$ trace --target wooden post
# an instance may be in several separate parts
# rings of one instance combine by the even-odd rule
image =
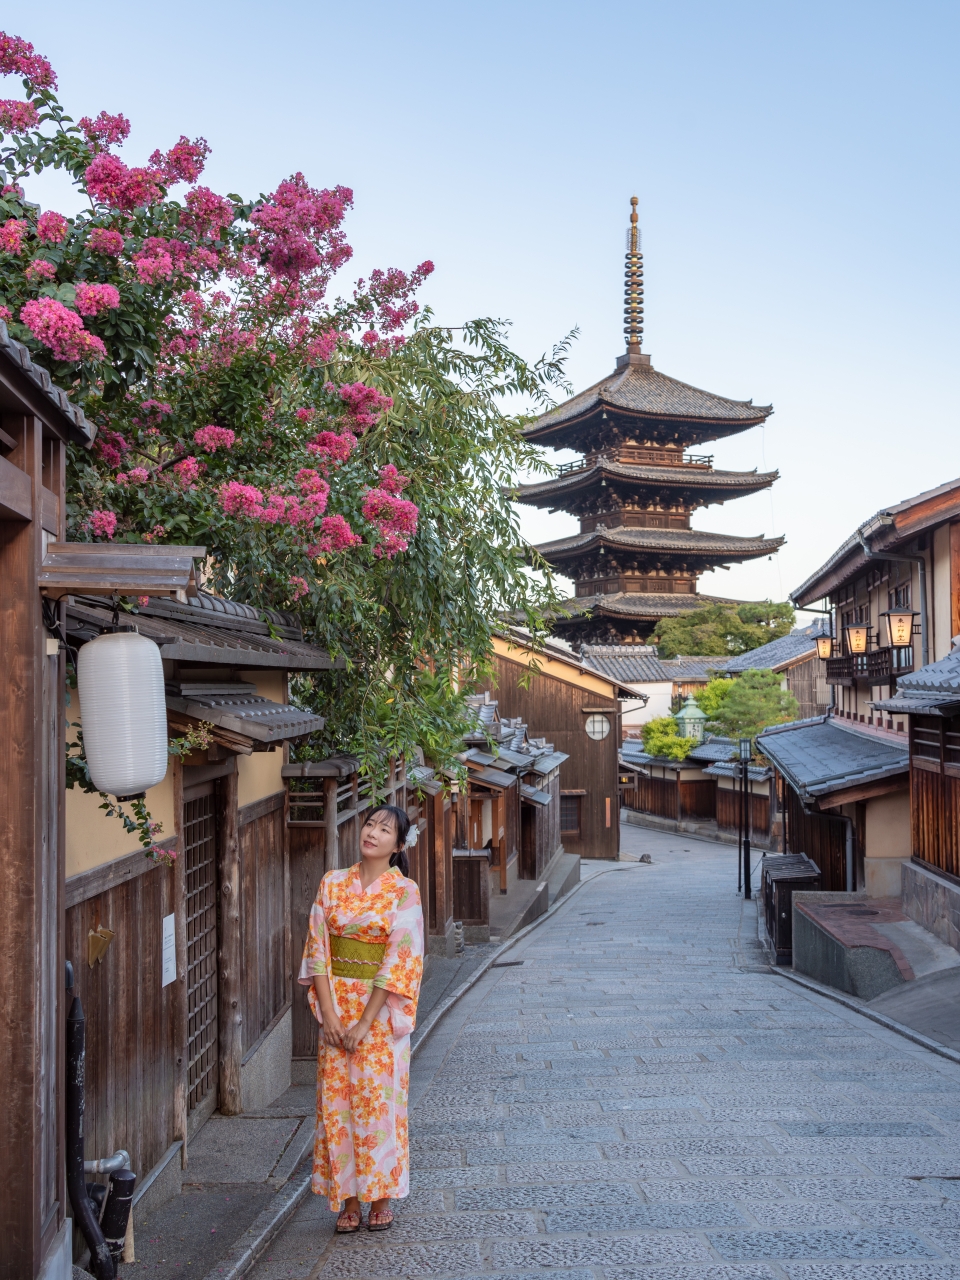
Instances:
[[[506,795],[501,792],[495,794],[493,801],[493,813],[494,827],[498,843],[499,853],[499,878],[501,894],[506,894],[508,885],[507,876],[507,866],[508,852],[506,830]]]
[[[181,1167],[187,1168],[188,1076],[189,1069],[188,1054],[189,1033],[188,1020],[188,1004],[186,904],[186,880],[183,832],[183,775],[181,758],[176,756],[171,759],[175,832],[177,839],[177,855],[174,865],[174,891],[175,941],[177,974],[173,1004],[175,1055],[174,1112],[174,1134],[181,1142]]]
[[[220,898],[220,925],[218,945],[219,1088],[219,1111],[225,1115],[237,1115],[242,1113],[241,1081],[242,1043],[242,952],[240,886],[241,877],[238,817],[238,774],[235,770],[221,780],[219,872]]]
[[[339,869],[338,805],[338,778],[335,776],[323,778],[325,843],[324,872]]]

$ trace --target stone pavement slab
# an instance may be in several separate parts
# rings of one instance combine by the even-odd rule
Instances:
[[[256,1280],[289,1274],[320,1280],[546,1280],[960,1280],[960,1078],[960,1067],[809,990],[788,983],[764,966],[757,942],[755,906],[736,895],[736,850],[694,839],[635,827],[624,830],[624,844],[653,861],[591,868],[594,874],[556,913],[508,952],[519,964],[489,970],[439,1024],[414,1061],[411,1078],[412,1194],[389,1234],[335,1238],[312,1202],[299,1210],[276,1247],[250,1274]],[[296,1271],[276,1270],[294,1238]]]

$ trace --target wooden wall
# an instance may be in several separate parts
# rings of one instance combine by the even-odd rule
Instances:
[[[718,788],[716,795],[716,817],[718,826],[722,829],[730,831],[738,831],[740,822],[740,790]],[[758,795],[749,795],[751,838],[768,835],[770,824],[770,805],[768,796]]]
[[[618,797],[618,750],[621,738],[618,704],[615,698],[570,684],[544,672],[532,674],[527,666],[497,655],[497,682],[490,695],[497,699],[501,717],[522,717],[532,735],[545,738],[570,758],[560,766],[560,789],[570,791],[582,789],[580,837],[564,834],[563,843],[566,851],[590,858],[616,858],[619,848]],[[586,715],[581,708],[610,706],[611,732],[604,740],[594,741],[585,732]],[[528,688],[521,686],[521,678],[530,682]]]
[[[549,805],[543,805],[522,799],[520,811],[520,878],[538,880],[561,844],[560,827],[560,792],[559,771],[550,781],[540,784],[540,789],[548,791],[553,798]]]
[[[845,824],[842,820],[824,815],[806,813],[799,798],[789,785],[783,787],[784,810],[786,819],[785,852],[806,854],[821,870],[821,889],[830,892],[842,892],[846,890],[845,839]]]
[[[86,1159],[100,1158],[122,1148],[130,1152],[133,1169],[142,1180],[177,1137],[173,1104],[177,1049],[174,1035],[177,982],[161,988],[162,918],[175,911],[174,872],[137,852],[68,881],[65,938],[66,958],[74,962],[75,994],[81,998],[86,1018]],[[116,934],[101,962],[90,968],[87,962],[88,933],[104,925]]]
[[[712,779],[678,781],[679,814],[681,819],[713,820],[716,813],[716,782]]]
[[[289,895],[289,863],[285,846],[285,792],[280,792],[239,809],[241,873],[241,930],[244,965],[242,976],[243,1008],[243,1052],[248,1055],[262,1036],[288,1007],[292,994],[291,940],[287,907]]]
[[[910,771],[911,840],[913,853],[916,857],[953,876],[960,877],[960,778],[917,767],[914,762]]]
[[[814,654],[810,658],[791,667],[785,673],[788,689],[796,698],[799,704],[798,719],[809,718],[823,714],[826,708],[824,700],[826,663]]]

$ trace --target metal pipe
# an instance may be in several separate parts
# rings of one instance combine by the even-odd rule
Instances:
[[[851,893],[856,893],[854,858],[853,819],[840,813],[841,820],[846,824],[845,841],[845,856],[846,892]]]
[[[111,1173],[109,1189],[101,1218],[101,1228],[111,1256],[115,1264],[121,1261],[133,1261],[132,1257],[126,1257],[126,1248],[133,1197],[137,1179],[135,1174],[129,1168],[122,1168]]]
[[[743,761],[744,818],[744,837],[743,848],[744,870],[744,896],[748,901],[752,896],[751,847],[750,836],[751,828],[750,815],[751,798],[749,774],[749,761]]]
[[[67,1187],[75,1221],[89,1247],[91,1272],[99,1280],[116,1280],[116,1270],[93,1204],[87,1193],[84,1174],[84,1097],[85,1053],[85,1020],[80,997],[74,997],[66,1024],[66,1171]]]
[[[84,1161],[84,1174],[112,1174],[121,1170],[131,1170],[131,1160],[128,1152],[119,1148],[112,1156],[92,1161]]]

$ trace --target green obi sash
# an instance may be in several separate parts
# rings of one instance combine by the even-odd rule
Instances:
[[[334,976],[353,980],[373,981],[383,961],[388,942],[370,942],[333,934],[329,934],[332,961],[331,969]]]

